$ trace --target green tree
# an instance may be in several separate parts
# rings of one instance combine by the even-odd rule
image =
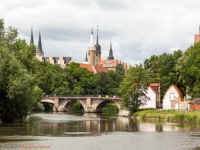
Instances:
[[[103,95],[109,95],[108,88],[109,90],[109,83],[110,83],[108,75],[106,72],[101,72],[97,74],[96,74],[94,79],[94,83],[96,87],[96,90],[100,90],[100,94]]]
[[[153,83],[157,83],[158,81],[158,68],[159,70],[158,63],[159,65],[158,59],[159,57],[155,55],[152,55],[150,58],[145,60],[144,62],[144,66],[145,70],[147,70],[150,74],[152,84]]]
[[[74,94],[78,94],[76,95],[85,94],[93,94],[94,92],[94,77],[93,73],[86,69],[87,68],[82,68],[81,69],[80,64],[74,63],[72,63],[68,65],[66,70],[69,74],[70,76],[67,77],[67,82],[68,80],[71,92],[69,93]]]
[[[164,95],[165,91],[167,90],[170,85],[174,84],[181,90],[183,94],[185,93],[185,89],[183,83],[178,80],[179,76],[179,74],[175,69],[178,64],[178,60],[183,54],[184,53],[180,50],[176,50],[178,51],[174,51],[173,54],[170,54],[164,53],[158,56],[153,55],[149,58],[151,59],[146,59],[144,62],[144,67],[150,74],[151,79],[151,83],[156,83],[154,82],[160,83],[161,87],[161,100]]]
[[[123,76],[125,72],[125,71],[122,64],[118,64],[116,67],[116,72]]]
[[[179,74],[177,73],[176,69],[175,69],[178,63],[178,60],[182,55],[183,54],[181,50],[177,50],[179,51],[174,51],[173,54],[171,54],[163,53],[163,54],[159,56],[158,61],[158,80],[159,84],[160,82],[161,88],[161,100],[164,95],[165,91],[173,84],[177,86],[181,91],[184,95],[185,91],[183,85],[178,79],[179,78]]]
[[[180,76],[179,75],[179,80],[186,86],[184,87],[190,89],[189,94],[192,98],[200,97],[200,64],[199,66],[200,60],[200,44],[199,42],[189,47],[184,53],[182,57],[178,60],[178,64],[176,68],[177,71]]]
[[[22,121],[27,114],[28,111],[30,111],[34,102],[33,91],[33,78],[27,71],[19,61],[14,54],[10,53],[8,49],[4,47],[0,47],[0,80],[0,107],[1,119],[6,122],[9,121]]]
[[[35,89],[36,85],[35,84],[33,75],[34,69],[33,65],[35,60],[33,56],[33,47],[29,47],[24,40],[17,39],[18,34],[17,29],[13,28],[10,26],[7,28],[4,27],[4,20],[0,18],[0,116],[1,120],[6,121],[22,121],[27,114],[32,108],[32,106],[38,102],[38,100],[41,100],[42,95],[41,89]],[[41,91],[37,94],[36,91]]]
[[[107,72],[108,78],[108,84],[107,82],[108,86],[108,94],[111,95],[119,95],[119,88],[120,84],[122,81],[123,77],[121,73],[116,72],[112,70],[110,70]]]
[[[67,74],[65,73],[63,68],[62,68],[58,65],[53,65],[47,62],[42,62],[38,61],[36,66],[37,70],[36,74],[35,72],[36,83],[43,91],[46,95],[55,95],[53,94],[60,95],[65,95],[67,90],[69,90],[69,84],[65,79]]]
[[[120,86],[120,92],[122,95],[122,105],[123,107],[128,109],[133,112],[137,111],[140,105],[144,104],[150,99],[146,96],[146,92],[148,88],[150,81],[150,79],[149,72],[144,69],[141,64],[140,65],[136,65],[136,66],[129,69],[125,74],[125,76]]]

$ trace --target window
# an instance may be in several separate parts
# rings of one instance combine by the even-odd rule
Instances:
[[[170,92],[169,97],[170,100],[174,100],[174,92]]]

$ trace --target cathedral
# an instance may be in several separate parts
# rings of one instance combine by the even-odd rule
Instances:
[[[90,37],[90,40],[88,49],[88,53],[86,53],[85,63],[86,61],[89,65],[94,66],[98,66],[106,68],[109,70],[113,70],[115,71],[118,64],[121,64],[123,67],[125,71],[129,69],[131,66],[126,63],[123,62],[118,60],[119,59],[114,59],[112,47],[112,43],[110,41],[110,48],[108,58],[104,60],[102,59],[101,58],[101,47],[99,43],[98,34],[98,28],[97,30],[97,34],[96,43],[94,46],[94,42],[93,29],[92,29]]]
[[[126,72],[131,66],[126,63],[123,62],[118,60],[119,59],[114,59],[112,47],[112,43],[110,41],[110,47],[109,54],[107,59],[101,59],[101,47],[99,43],[98,34],[98,30],[97,28],[97,33],[96,44],[94,44],[94,41],[93,30],[92,28],[91,32],[88,50],[86,53],[85,62],[76,62],[80,64],[80,66],[86,68],[94,73],[97,73],[102,71],[106,72],[109,70],[113,70],[115,71],[118,64],[121,64]],[[70,57],[62,57],[64,56],[56,57],[51,57],[53,56],[48,57],[44,57],[44,53],[42,49],[41,33],[39,31],[38,47],[37,45],[36,54],[36,58],[41,61],[45,61],[50,63],[52,64],[56,64],[61,65],[59,66],[63,68],[67,66],[65,65],[73,62],[72,58]],[[34,44],[33,35],[33,31],[31,27],[31,34],[30,45],[33,44]]]
[[[44,53],[42,49],[41,35],[40,31],[39,33],[38,46],[36,50],[36,57],[38,60],[48,62],[52,64],[56,64],[60,65],[61,68],[65,68],[66,64],[70,64],[68,63],[72,62],[72,58],[70,57],[62,57],[64,56],[55,57],[49,56],[51,57],[44,57]],[[31,27],[31,36],[30,45],[33,44],[34,44],[33,36],[33,32]]]

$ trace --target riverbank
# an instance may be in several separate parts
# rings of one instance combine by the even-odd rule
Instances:
[[[149,109],[142,109],[133,114],[133,117],[137,119],[149,120],[151,119],[162,120],[166,120],[170,122],[188,123],[195,123],[199,124],[200,122],[200,111],[187,111],[171,110],[167,110]]]

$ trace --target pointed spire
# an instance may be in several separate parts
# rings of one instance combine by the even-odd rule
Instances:
[[[89,49],[94,50],[94,40],[93,33],[93,29],[92,27],[91,33],[89,47]]]
[[[97,45],[98,43],[98,26],[97,28]]]
[[[32,29],[33,29],[31,26],[31,34],[30,45],[33,44],[34,45],[33,33]]]
[[[37,52],[42,53],[43,53],[42,46],[41,37],[40,30],[39,32],[39,36],[38,45]]]
[[[101,47],[98,42],[98,25],[97,28],[97,39],[95,47],[96,47],[96,51],[101,52]]]
[[[110,47],[108,59],[113,60],[114,60],[112,47],[112,42],[110,42]]]
[[[87,54],[87,50],[86,53],[85,62],[88,62]]]

